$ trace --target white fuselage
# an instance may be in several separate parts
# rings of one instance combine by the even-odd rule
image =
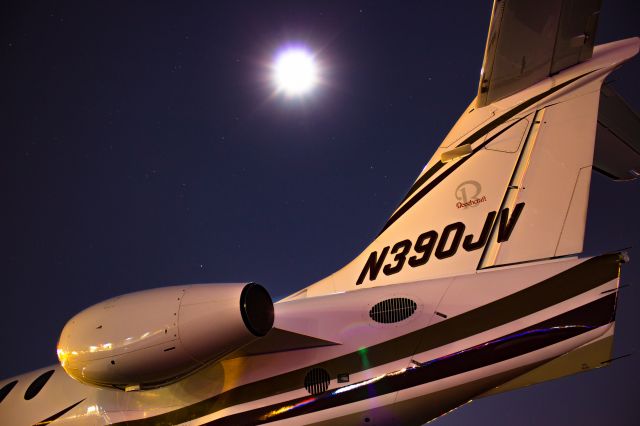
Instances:
[[[612,335],[614,323],[608,322],[564,336],[531,351],[508,353],[507,358],[463,364],[473,367],[432,374],[455,357],[469,357],[489,346],[504,344],[498,340],[615,294],[618,285],[617,264],[608,263],[609,277],[573,282],[591,274],[585,265],[594,261],[573,258],[520,266],[506,267],[474,274],[289,301],[276,304],[275,328],[335,343],[325,346],[246,356],[231,356],[172,385],[148,391],[126,392],[83,385],[69,378],[59,366],[38,396],[31,401],[24,401],[22,396],[28,384],[44,370],[17,377],[18,384],[4,401],[2,414],[23,418],[25,424],[34,424],[76,403],[80,402],[55,424],[108,424],[148,418],[151,423],[157,422],[201,424],[236,416],[229,424],[253,424],[259,419],[285,424],[309,424],[344,417],[340,424],[358,424],[357,418],[386,423],[396,419],[424,419],[422,410],[412,411],[410,401],[449,391],[455,395],[437,408],[441,414],[554,358]],[[390,323],[375,322],[368,313],[381,300],[405,298],[416,302],[415,311],[406,319]],[[319,395],[311,395],[303,385],[305,374],[313,367],[325,368],[332,376],[343,375],[343,384],[332,378],[327,390]],[[425,377],[382,388],[384,393],[358,396],[363,390],[419,373]],[[322,409],[305,412],[313,403],[326,405]],[[584,327],[584,322],[570,322],[561,327]],[[573,287],[567,293],[554,280]],[[47,404],[37,404],[37,397],[48,400]],[[331,399],[342,400],[333,406]],[[507,339],[513,343],[521,337]]]

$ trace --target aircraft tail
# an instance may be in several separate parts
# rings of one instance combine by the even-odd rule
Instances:
[[[593,166],[597,126],[600,144],[605,146],[595,163],[604,158],[609,175],[626,179],[640,176],[640,140],[635,140],[640,121],[631,111],[631,118],[614,123],[624,130],[616,133],[604,125],[599,113],[601,87],[608,74],[639,51],[640,38],[632,38],[595,47],[591,58],[506,97],[479,108],[475,99],[459,119],[374,241],[355,259],[342,269],[290,298],[317,295],[366,287],[472,273],[481,269],[581,253],[583,245],[590,180]],[[621,133],[625,136],[614,143],[610,135]]]

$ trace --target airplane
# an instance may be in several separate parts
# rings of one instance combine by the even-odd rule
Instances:
[[[118,296],[93,306],[74,316],[62,331],[58,346],[59,364],[0,382],[0,423],[5,424],[229,424],[425,424],[472,400],[608,365],[611,361],[621,266],[629,259],[625,251],[582,257],[590,179],[594,170],[614,180],[631,180],[640,176],[640,141],[635,139],[640,121],[605,80],[609,74],[639,52],[640,38],[593,46],[600,2],[556,2],[545,8],[531,1],[495,0],[477,96],[465,110],[378,235],[361,254],[337,272],[275,303],[265,288],[256,283],[208,284],[166,287]]]

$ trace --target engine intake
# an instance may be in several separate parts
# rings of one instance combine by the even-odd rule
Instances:
[[[273,325],[274,311],[272,299],[265,288],[255,283],[242,284],[206,284],[160,288],[123,295],[100,303],[86,309],[75,316],[64,326],[58,345],[58,357],[64,369],[71,377],[88,384],[126,389],[148,389],[170,384],[267,334]]]

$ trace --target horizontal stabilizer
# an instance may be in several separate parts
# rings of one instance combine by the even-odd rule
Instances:
[[[234,358],[242,356],[249,356],[288,351],[328,346],[338,345],[338,343],[277,328],[273,328],[265,337],[261,338],[233,353],[228,358]]]
[[[615,180],[631,180],[640,177],[640,118],[613,89],[610,85],[603,85],[600,98],[594,160],[594,169]]]

